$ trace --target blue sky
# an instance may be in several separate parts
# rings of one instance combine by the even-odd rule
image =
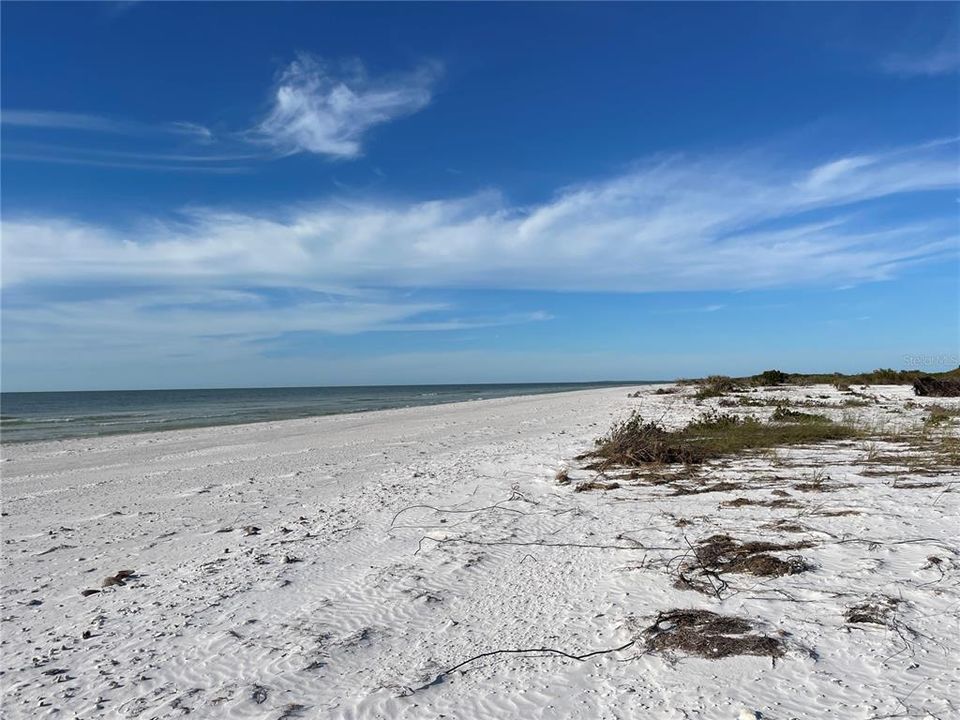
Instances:
[[[853,371],[883,366],[943,369],[960,364],[959,246],[960,8],[957,4],[474,4],[3,3],[2,16],[3,388],[13,390],[634,379],[782,370]]]

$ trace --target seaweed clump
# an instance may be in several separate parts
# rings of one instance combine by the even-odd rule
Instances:
[[[786,650],[781,639],[765,635],[752,633],[753,627],[747,620],[738,617],[721,615],[705,610],[675,609],[659,613],[654,623],[644,631],[646,650],[653,652],[677,652],[709,659],[718,659],[740,655],[764,656],[774,658],[781,657]]]

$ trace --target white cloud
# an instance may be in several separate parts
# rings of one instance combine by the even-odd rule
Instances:
[[[215,139],[212,131],[208,128],[202,125],[191,122],[179,121],[170,123],[171,131],[192,137],[196,140],[206,143],[211,142]]]
[[[371,79],[359,63],[337,69],[308,55],[301,55],[280,74],[273,95],[273,105],[269,114],[256,128],[255,134],[265,142],[285,153],[307,152],[334,157],[350,158],[360,154],[364,134],[372,127],[421,110],[429,104],[438,72],[437,66],[425,66],[413,72],[386,78]]]
[[[137,125],[100,116],[79,113],[33,110],[3,110],[0,114],[0,122],[5,125],[50,129],[62,129],[123,134],[129,134],[137,132]]]
[[[176,172],[201,172],[226,174],[248,171],[250,162],[262,157],[258,154],[244,153],[193,153],[176,150],[165,152],[148,152],[107,149],[94,146],[75,146],[59,144],[27,142],[7,142],[4,147],[3,160],[26,160],[34,162]]]
[[[371,78],[359,62],[331,65],[303,53],[279,74],[273,92],[272,106],[266,117],[250,131],[217,135],[207,126],[185,121],[150,123],[84,113],[9,108],[0,112],[0,123],[8,127],[128,136],[147,139],[188,140],[194,144],[229,146],[241,143],[259,145],[258,154],[243,159],[266,159],[281,154],[309,153],[336,158],[351,158],[361,154],[364,137],[371,128],[419,111],[430,103],[434,86],[440,74],[439,64],[427,64],[407,73]],[[193,163],[212,163],[221,159],[219,155],[195,156],[171,165],[160,157],[158,162],[133,162],[115,159],[110,149],[85,144],[69,148],[23,150],[24,142],[6,137],[5,159],[12,160],[180,172],[238,172],[238,167],[192,167]]]
[[[955,33],[951,33],[937,46],[926,53],[918,54],[898,53],[889,57],[882,63],[882,67],[887,73],[904,77],[933,76],[954,74],[960,71],[960,42]]]
[[[949,214],[903,218],[880,201],[889,195],[959,188],[955,139],[791,169],[740,158],[672,159],[644,165],[616,177],[563,190],[547,202],[527,207],[512,206],[496,193],[407,204],[328,201],[257,214],[210,209],[190,210],[175,219],[147,219],[127,228],[48,217],[3,218],[4,361],[28,376],[33,356],[87,358],[106,353],[116,362],[164,362],[145,358],[153,349],[233,364],[237,358],[258,356],[279,333],[353,333],[372,330],[437,331],[549,320],[546,314],[515,309],[495,317],[460,316],[458,307],[434,300],[452,288],[525,289],[560,291],[716,291],[815,285],[833,287],[890,278],[908,266],[958,254],[957,225]],[[295,296],[286,303],[268,301],[278,288]],[[723,307],[713,303],[698,310],[714,313]]]
[[[200,124],[189,122],[177,122],[152,124],[91,114],[42,110],[11,109],[0,112],[0,121],[3,125],[45,129],[54,129],[101,133],[128,135],[172,134],[185,135],[204,141],[210,141],[213,137],[212,131]]]
[[[80,154],[73,156],[59,155],[43,152],[35,154],[28,152],[5,152],[2,159],[6,161],[23,161],[53,164],[72,165],[158,172],[226,174],[247,173],[248,167],[233,165],[210,165],[222,162],[218,157],[199,157],[193,160],[183,160],[181,164],[168,162],[177,156],[165,157],[161,155],[156,155],[156,162],[129,160],[111,160],[109,153]]]
[[[716,290],[862,281],[889,277],[898,265],[954,249],[957,233],[954,222],[925,220],[895,221],[858,207],[854,223],[843,206],[896,194],[958,187],[955,142],[928,144],[872,156],[869,163],[856,156],[789,173],[775,168],[720,159],[693,161],[675,159],[641,167],[621,176],[564,190],[551,201],[532,207],[510,207],[497,194],[407,204],[325,202],[260,215],[207,209],[190,211],[177,222],[151,220],[128,230],[47,217],[4,220],[4,283],[11,285],[78,280],[154,284],[310,286],[332,284],[348,287],[461,287],[627,291]],[[816,223],[800,214],[820,209]]]
[[[874,162],[873,158],[865,156],[852,156],[829,162],[816,167],[810,172],[803,184],[808,190],[814,190],[825,186],[861,168],[866,167]]]
[[[123,297],[48,301],[33,306],[4,307],[4,382],[23,389],[52,388],[111,387],[183,387],[186,382],[201,386],[316,383],[320,377],[345,382],[345,368],[354,364],[333,355],[334,362],[342,363],[338,371],[325,376],[321,366],[332,358],[301,363],[303,379],[297,380],[283,372],[276,373],[276,366],[290,367],[284,358],[289,334],[350,334],[373,331],[434,332],[509,325],[550,320],[544,312],[514,313],[496,317],[435,320],[430,317],[456,310],[446,303],[410,301],[382,291],[311,299],[279,308],[255,293],[227,290],[201,290],[181,287]],[[262,374],[265,354],[273,354],[266,366],[274,366],[274,374]],[[382,382],[384,377],[370,377],[369,382]],[[70,369],[62,367],[66,358]]]
[[[177,147],[168,152],[128,152],[115,150],[110,146],[90,142],[87,137],[75,145],[52,144],[27,141],[5,134],[2,161],[20,161],[179,173],[190,172],[225,174],[244,172],[246,168],[235,163],[263,157],[263,153],[199,154],[185,153]],[[197,123],[179,122],[152,124],[88,114],[53,111],[25,110],[3,110],[0,114],[0,124],[9,127],[27,128],[31,130],[63,130],[100,135],[118,135],[165,144],[173,142],[180,146],[185,138],[193,145],[208,145],[215,139],[211,130]]]
[[[246,343],[290,332],[321,332],[345,334],[363,331],[392,329],[394,323],[407,323],[408,329],[419,329],[412,319],[424,313],[440,311],[448,306],[439,303],[405,302],[383,296],[314,298],[298,304],[276,307],[257,298],[226,290],[196,291],[180,288],[141,296],[71,301],[54,301],[31,307],[10,309],[6,320],[17,324],[14,341],[19,342],[45,341],[49,344],[69,346],[90,343],[102,349],[160,346],[167,352],[196,350],[196,339],[202,339],[214,344],[230,340]],[[50,336],[50,327],[59,328],[55,336]]]

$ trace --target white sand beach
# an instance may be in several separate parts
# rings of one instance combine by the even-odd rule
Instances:
[[[619,478],[615,490],[576,492],[577,483],[597,476],[574,458],[633,409],[677,427],[718,402],[694,403],[687,393],[655,395],[656,385],[571,392],[258,424],[5,446],[3,452],[2,710],[5,718],[598,718],[960,718],[960,558],[958,468],[926,467],[907,443],[849,440],[757,453],[703,467],[692,494],[677,494],[676,486]],[[785,650],[781,657],[739,655],[714,659],[654,650],[647,644],[659,613],[690,607],[745,619],[755,634],[775,639]],[[677,573],[698,541],[720,533],[740,539],[800,544],[776,557],[802,556],[805,571],[778,577],[726,574],[723,589],[713,594],[677,587]],[[865,406],[839,409],[843,396],[831,386],[756,390],[825,406],[822,412],[891,432],[921,426],[933,399],[915,398],[908,386],[871,386]],[[881,622],[850,622],[847,612],[871,604]],[[773,405],[731,408],[734,412],[769,416]],[[450,669],[484,652],[546,649],[535,652],[493,654]],[[572,482],[560,485],[555,476],[566,466]],[[936,432],[958,433],[956,420]]]

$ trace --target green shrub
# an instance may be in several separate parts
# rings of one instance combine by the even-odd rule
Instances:
[[[743,390],[743,386],[738,382],[727,376],[714,375],[716,376],[710,376],[699,382],[697,391],[695,395],[696,399],[700,400],[713,397],[719,397],[729,392],[734,392]]]
[[[789,376],[785,373],[779,370],[767,370],[752,377],[755,384],[767,386],[781,385],[787,383],[789,380]]]
[[[772,416],[772,420],[776,422],[809,423],[817,423],[830,422],[828,418],[823,415],[807,413],[790,409],[783,405],[778,405]]]
[[[696,464],[707,460],[751,450],[787,445],[804,444],[849,438],[856,435],[855,428],[835,423],[824,417],[811,415],[809,420],[789,423],[763,423],[755,418],[712,412],[703,415],[680,430],[668,431],[660,423],[646,421],[636,412],[626,420],[615,424],[608,433],[597,440],[595,449],[583,457],[596,459],[589,467],[600,470],[613,466],[636,466],[651,463],[673,463]]]

